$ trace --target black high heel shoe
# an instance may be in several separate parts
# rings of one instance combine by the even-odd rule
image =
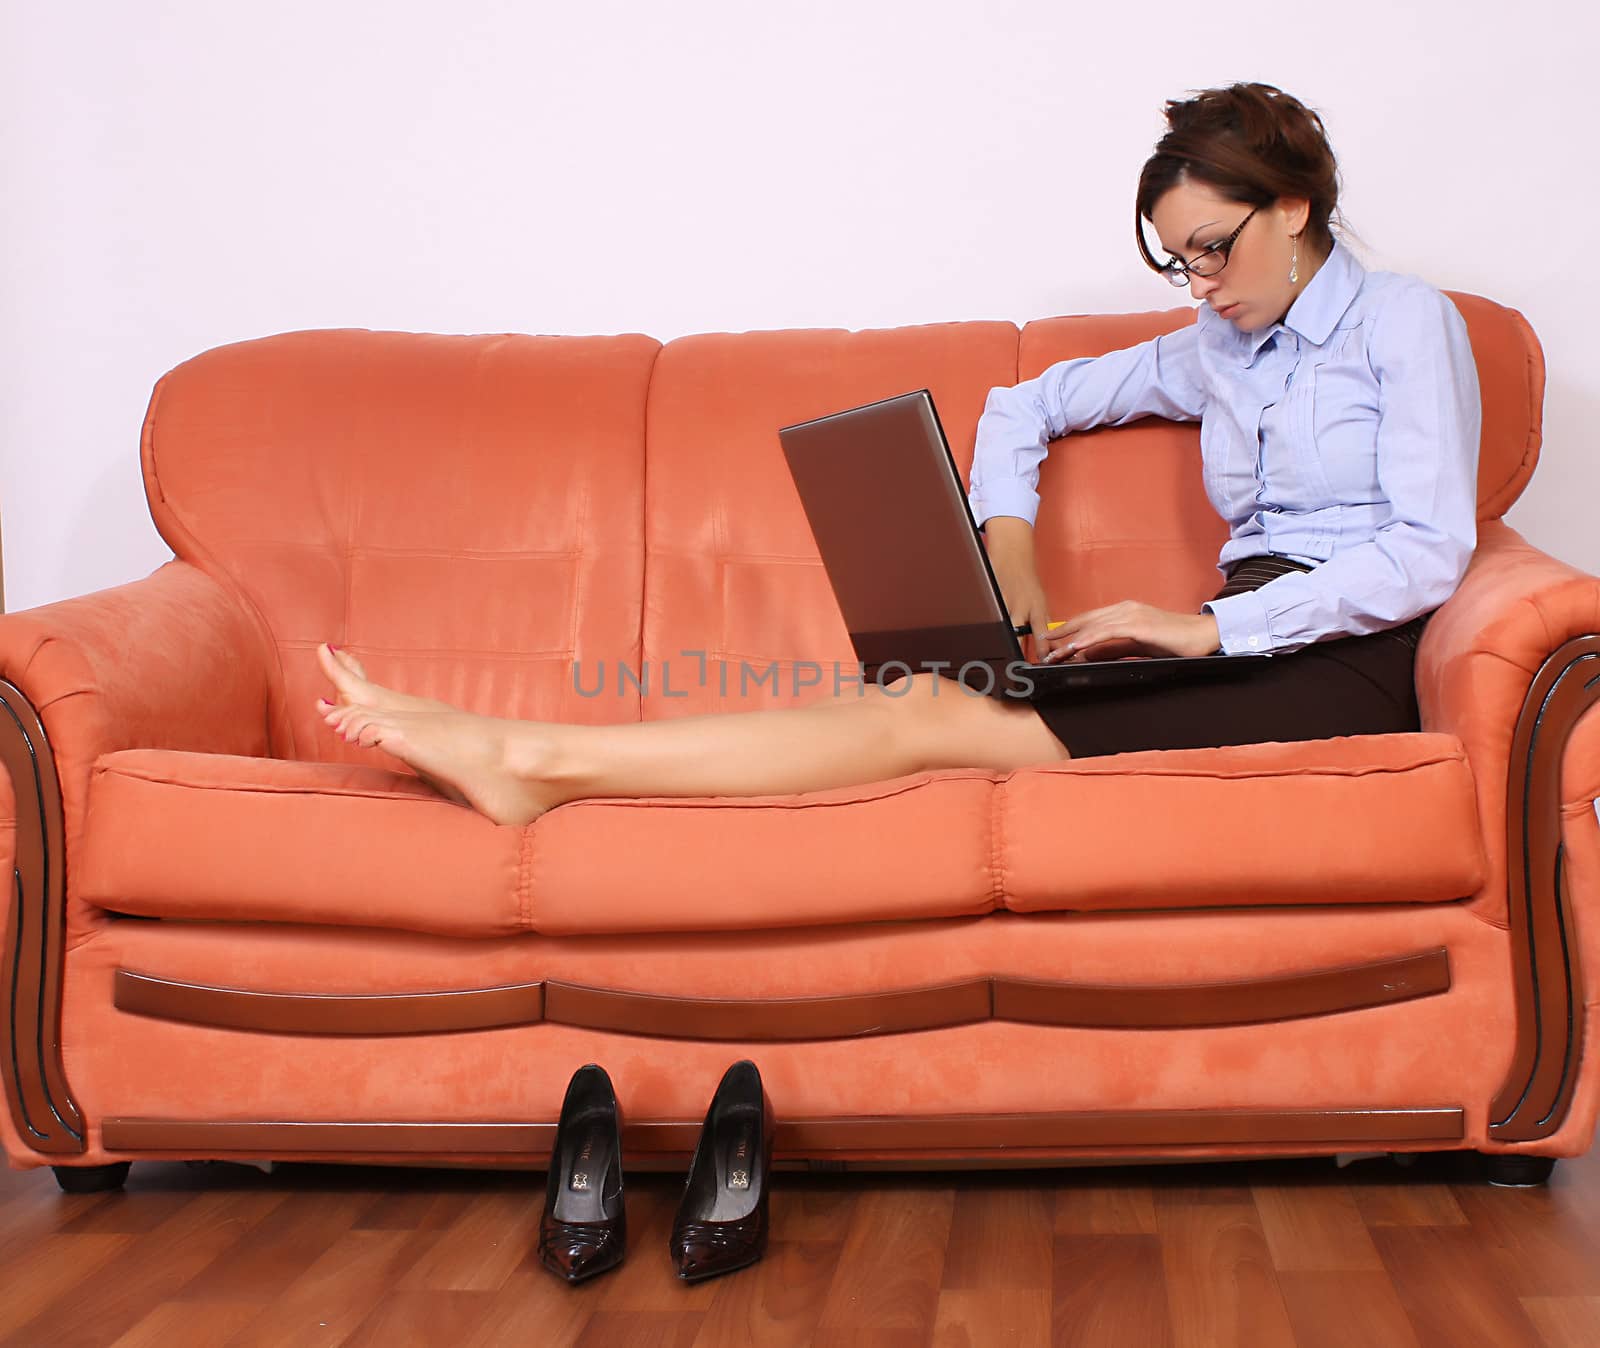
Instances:
[[[571,1078],[564,1099],[551,1158],[537,1244],[538,1257],[547,1269],[572,1284],[619,1265],[625,1253],[626,1233],[620,1146],[621,1114],[609,1076],[600,1066],[591,1063],[578,1069]]]
[[[692,1282],[754,1264],[765,1251],[768,1234],[768,1189],[774,1128],[774,1113],[755,1064],[746,1058],[728,1067],[713,1097],[704,1122],[670,1236],[679,1278]]]

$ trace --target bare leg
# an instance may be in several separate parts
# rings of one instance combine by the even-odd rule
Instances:
[[[705,715],[616,726],[585,726],[479,717],[460,712],[418,712],[352,704],[325,712],[328,723],[354,743],[380,746],[409,764],[455,786],[474,808],[499,823],[521,824],[569,800],[594,797],[691,796],[790,794],[876,781],[944,767],[978,767],[1004,771],[1027,764],[1062,760],[1068,754],[1030,706],[967,694],[951,681],[927,674],[891,685],[791,708]]]

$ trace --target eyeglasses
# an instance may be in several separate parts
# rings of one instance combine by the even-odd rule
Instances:
[[[1260,208],[1252,210],[1227,237],[1209,245],[1198,254],[1192,263],[1186,264],[1176,258],[1172,258],[1158,269],[1175,287],[1189,284],[1191,275],[1207,277],[1217,274],[1226,266],[1233,244],[1248,221]]]

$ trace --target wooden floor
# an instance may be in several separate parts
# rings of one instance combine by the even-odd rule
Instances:
[[[416,1345],[897,1344],[1286,1345],[1374,1348],[1600,1344],[1600,1154],[1559,1162],[1547,1188],[1489,1187],[1473,1155],[1422,1155],[1406,1168],[1380,1157],[1339,1167],[1327,1159],[1015,1171],[816,1175],[779,1170],[772,1185],[772,1246],[757,1266],[691,1287],[674,1278],[666,1246],[681,1175],[628,1174],[629,1255],[622,1268],[571,1289],[529,1259],[543,1194],[543,1174],[314,1166],[136,1165],[123,1193],[63,1196],[49,1171],[0,1172],[0,1343],[27,1345],[293,1345]]]

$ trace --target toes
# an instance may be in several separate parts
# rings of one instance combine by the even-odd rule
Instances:
[[[327,725],[347,742],[365,748],[383,745],[388,752],[403,755],[406,745],[403,730],[417,718],[408,713],[360,702],[330,706],[325,699],[319,699],[319,709]]]
[[[335,683],[339,682],[337,676],[344,672],[338,663],[331,649],[327,643],[320,643],[316,648],[315,654],[317,661],[325,676]]]
[[[359,747],[376,747],[395,734],[397,727],[392,717],[382,711],[368,707],[354,706],[336,713],[339,722],[336,728],[348,742],[354,743]]]
[[[325,698],[318,698],[317,703],[319,713],[327,725],[347,742],[355,743],[365,748],[377,745],[386,734],[392,733],[394,727],[381,710],[372,706],[355,702],[336,704]]]
[[[340,694],[347,696],[358,692],[358,685],[364,681],[364,675],[356,673],[342,660],[343,653],[334,651],[328,643],[320,643],[316,649],[317,661],[325,676],[333,683]]]
[[[357,737],[357,744],[362,747],[388,747],[396,735],[396,726],[386,717],[376,717],[367,722]]]
[[[331,728],[337,731],[343,730],[345,724],[356,711],[353,704],[332,705],[324,699],[319,699],[322,705],[322,715]]]
[[[348,652],[341,649],[335,652],[335,658],[341,662],[350,672],[363,681],[369,681],[364,667],[358,659]]]
[[[325,713],[323,718],[334,732],[343,736],[348,740],[358,733],[369,721],[372,715],[372,709],[363,707],[357,704],[345,704]]]

